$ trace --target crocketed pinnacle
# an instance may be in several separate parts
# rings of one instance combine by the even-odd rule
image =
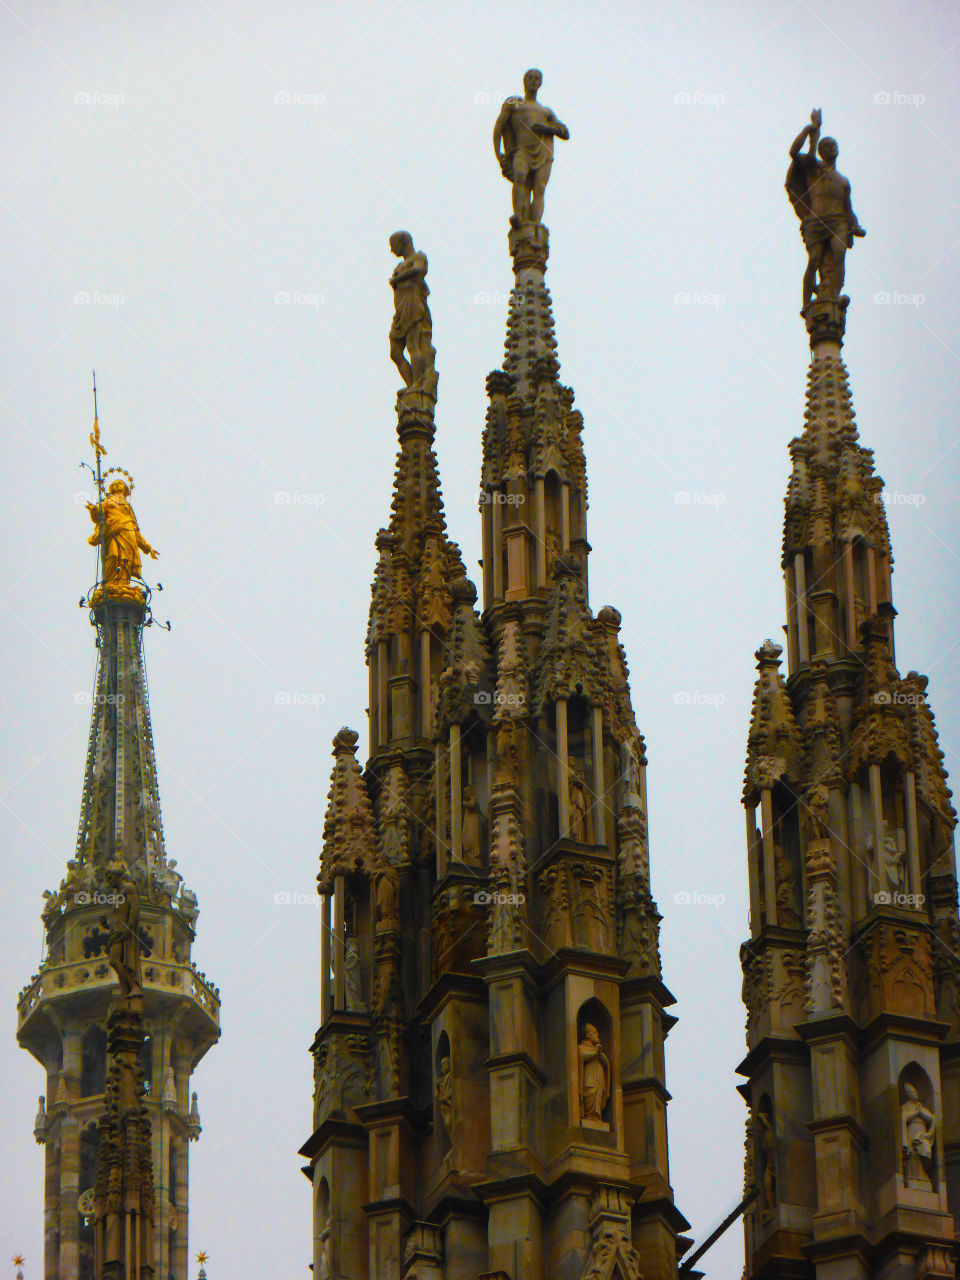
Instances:
[[[873,452],[860,445],[846,370],[840,358],[821,356],[811,361],[808,373],[805,420],[802,435],[790,443],[793,466],[786,497],[783,548],[784,563],[797,552],[811,546],[825,546],[859,537],[887,555],[890,550],[889,532],[881,497],[883,482],[874,472]]]
[[[356,756],[358,734],[350,728],[342,728],[335,736],[333,742],[334,763],[323,830],[323,844],[317,890],[321,893],[332,893],[334,876],[360,871],[369,876],[373,871],[377,858],[377,843],[376,826],[369,797]]]
[[[780,667],[782,647],[768,639],[756,652],[758,676],[754,687],[744,786],[744,802],[753,803],[763,788],[770,787],[783,776],[795,780],[800,777],[803,755],[803,743]]]
[[[538,361],[549,361],[555,378],[560,366],[556,356],[557,346],[550,293],[544,282],[549,248],[548,229],[541,225],[523,224],[510,233],[510,247],[514,262],[515,284],[510,296],[503,370],[510,376],[516,393],[526,400],[535,389],[534,367]]]

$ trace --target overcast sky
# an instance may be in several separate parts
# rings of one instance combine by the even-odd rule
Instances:
[[[24,1251],[28,1280],[42,1275],[42,1153],[30,1135],[43,1072],[14,1042],[15,996],[39,964],[41,890],[58,885],[75,840],[95,658],[92,631],[76,603],[96,572],[82,500],[95,366],[108,462],[132,470],[143,535],[160,550],[157,613],[174,627],[145,637],[167,846],[201,901],[195,959],[223,992],[222,1039],[194,1076],[205,1132],[191,1152],[191,1252],[207,1249],[209,1277],[307,1276],[311,1198],[295,1151],[311,1131],[311,1041],[318,1019],[319,916],[314,907],[274,904],[275,893],[314,891],[334,732],[346,723],[366,734],[363,643],[377,529],[388,519],[396,443],[388,234],[404,226],[428,254],[439,385],[436,438],[449,526],[475,576],[481,541],[477,501],[485,374],[501,362],[510,271],[506,240],[509,194],[489,142],[498,107],[532,64],[544,69],[541,97],[571,129],[559,144],[545,209],[561,371],[584,413],[590,488],[591,604],[621,609],[638,723],[648,742],[652,879],[663,917],[663,971],[680,1019],[667,1044],[672,1185],[700,1240],[741,1197],[744,1118],[734,1069],[745,1053],[738,946],[746,934],[747,882],[740,792],[756,647],[785,621],[779,556],[789,440],[801,430],[808,348],[799,310],[805,253],[783,185],[791,140],[819,105],[867,235],[848,256],[847,360],[860,429],[889,488],[899,669],[927,672],[948,768],[958,776],[958,248],[960,25],[956,3],[314,3],[11,3],[0,6],[5,127],[0,144],[0,225],[6,262],[0,367],[5,463],[0,814],[4,884],[0,1259]],[[710,1280],[739,1276],[743,1236],[738,1225],[704,1260]],[[719,906],[675,903],[684,890],[723,898]]]

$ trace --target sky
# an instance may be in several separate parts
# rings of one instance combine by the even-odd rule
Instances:
[[[75,842],[95,659],[94,635],[77,603],[96,573],[84,503],[94,367],[107,460],[134,473],[137,518],[161,559],[146,570],[163,584],[146,650],[167,847],[201,903],[194,960],[222,990],[222,1038],[193,1077],[205,1132],[190,1154],[191,1252],[208,1251],[207,1276],[308,1276],[311,1198],[296,1151],[311,1131],[311,1042],[318,1020],[319,920],[313,894],[335,731],[347,723],[366,736],[363,644],[378,529],[388,518],[396,447],[389,233],[406,227],[427,255],[439,386],[436,441],[450,533],[474,567],[481,552],[477,504],[486,374],[501,363],[511,271],[506,242],[509,195],[490,145],[496,111],[532,64],[545,73],[541,97],[571,129],[558,145],[545,208],[561,373],[584,415],[590,493],[591,605],[620,608],[637,719],[647,741],[652,883],[662,914],[663,978],[677,999],[667,1058],[671,1172],[677,1203],[701,1241],[742,1195],[744,1107],[734,1088],[745,1045],[738,948],[748,931],[741,787],[756,647],[782,634],[784,599],[779,557],[789,441],[802,430],[808,343],[799,311],[805,254],[783,185],[790,143],[819,105],[867,234],[848,255],[846,360],[861,434],[888,486],[899,669],[927,672],[948,770],[960,774],[958,648],[960,11],[954,3],[500,3],[21,3],[0,3],[0,59],[7,126],[0,141],[0,220],[6,283],[0,318],[0,404],[7,456],[0,573],[2,954],[0,1260],[24,1252],[27,1280],[42,1275],[42,1154],[31,1133],[43,1071],[14,1041],[16,995],[41,960],[41,890],[58,885]],[[709,1280],[740,1275],[743,1233],[735,1226],[702,1262]]]

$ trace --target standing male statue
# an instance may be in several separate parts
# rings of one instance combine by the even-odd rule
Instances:
[[[852,246],[854,237],[863,237],[866,233],[852,210],[849,181],[834,168],[839,148],[832,137],[820,138],[821,110],[814,109],[807,124],[790,147],[791,164],[785,182],[789,198],[801,222],[801,235],[808,254],[808,261],[803,280],[803,304],[805,308],[815,295],[818,300],[839,300],[843,286],[846,250]],[[801,148],[809,138],[809,150],[804,153]]]
[[[531,68],[523,75],[524,98],[511,97],[504,102],[494,128],[493,146],[504,177],[513,184],[511,225],[517,227],[523,222],[538,224],[542,221],[545,191],[553,162],[554,138],[569,140],[569,131],[550,109],[537,101],[537,93],[542,83],[542,72]]]
[[[402,377],[406,388],[435,394],[437,377],[434,366],[435,350],[432,344],[432,320],[427,301],[429,290],[425,279],[428,267],[426,254],[415,250],[412,236],[406,230],[392,233],[389,242],[391,251],[401,259],[389,280],[394,292],[395,313],[390,332],[390,354]]]

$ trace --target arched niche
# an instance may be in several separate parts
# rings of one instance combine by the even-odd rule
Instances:
[[[772,1213],[778,1202],[778,1183],[776,1153],[776,1139],[773,1107],[769,1095],[765,1093],[760,1096],[756,1111],[756,1181],[761,1193],[758,1205],[761,1213]]]
[[[434,1075],[435,1131],[437,1135],[439,1150],[445,1154],[452,1148],[453,1138],[453,1112],[454,1108],[453,1087],[452,1054],[450,1041],[447,1031],[442,1031],[438,1038],[434,1056]]]
[[[577,1058],[575,1066],[577,1077],[578,1120],[581,1128],[611,1132],[613,1128],[613,1088],[614,1074],[613,1051],[613,1023],[608,1011],[599,999],[592,997],[581,1005],[577,1015]]]
[[[933,1086],[925,1070],[915,1061],[904,1066],[898,1080],[900,1164],[904,1187],[917,1191],[936,1192],[938,1188],[937,1158],[940,1130],[940,1118],[936,1112]]]

